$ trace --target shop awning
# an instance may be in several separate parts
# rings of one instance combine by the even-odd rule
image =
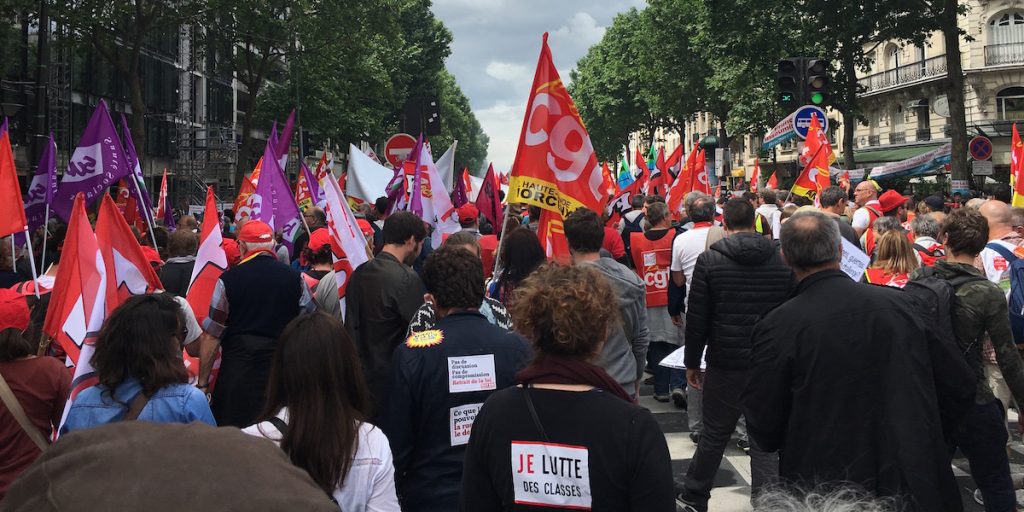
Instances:
[[[939,141],[932,143],[910,146],[890,147],[870,148],[854,151],[854,156],[857,167],[865,167],[869,168],[878,165],[891,162],[895,162],[909,159],[931,151],[948,142],[946,141]]]

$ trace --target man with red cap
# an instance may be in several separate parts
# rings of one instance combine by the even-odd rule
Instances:
[[[472,203],[467,203],[457,209],[458,220],[463,231],[468,232],[474,235],[478,238],[481,236],[479,228],[479,209]]]
[[[906,197],[894,190],[888,190],[878,197],[877,203],[883,217],[893,217],[902,223],[902,220],[905,216],[905,210],[904,206],[909,198]],[[875,248],[875,239],[873,225],[873,220],[871,225],[869,225],[861,238],[861,244],[864,250],[868,255],[872,255]]]
[[[311,311],[315,306],[308,288],[298,272],[277,260],[274,252],[276,243],[272,228],[262,221],[250,220],[239,231],[237,240],[242,259],[238,265],[223,273],[216,285],[211,299],[209,315],[203,324],[204,334],[201,341],[199,388],[206,389],[217,348],[222,348],[221,366],[211,402],[211,407],[218,425],[244,427],[251,425],[263,406],[272,357],[277,345],[277,339],[284,327],[303,310]]]

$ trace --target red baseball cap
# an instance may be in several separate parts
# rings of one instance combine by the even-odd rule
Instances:
[[[325,246],[329,246],[331,243],[331,236],[326,228],[319,228],[314,230],[310,236],[307,247],[314,253],[318,252]]]
[[[901,194],[894,190],[888,190],[879,196],[878,200],[880,204],[880,208],[883,213],[892,211],[903,205],[909,199]]]
[[[477,207],[472,203],[467,203],[457,209],[459,220],[464,221],[476,220],[479,215],[479,211]]]
[[[367,220],[363,219],[357,219],[357,224],[362,233],[364,237],[370,237],[373,233],[373,228]]]
[[[13,328],[23,332],[28,328],[30,315],[28,305],[25,296],[9,289],[0,289],[0,331],[10,328]]]
[[[262,221],[256,220],[250,220],[243,225],[238,234],[236,241],[250,243],[264,243],[275,241],[273,231],[269,225]]]
[[[236,240],[228,238],[224,238],[222,242],[221,246],[225,253],[228,268],[235,266],[241,258],[240,252]]]

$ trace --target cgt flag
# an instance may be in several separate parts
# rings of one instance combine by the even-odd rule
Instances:
[[[578,208],[585,207],[600,212],[602,203],[602,174],[589,136],[575,106],[557,72],[547,42],[549,34],[545,34],[523,124],[519,145],[512,169],[508,201],[512,203],[524,203],[557,212],[564,217]]]
[[[343,321],[346,309],[346,295],[347,285],[355,269],[370,259],[367,250],[367,242],[358,226],[357,221],[340,186],[332,174],[328,173],[320,183],[320,188],[325,191],[326,203],[325,212],[327,216],[328,228],[332,241],[331,245],[340,306]]]
[[[1024,207],[1024,145],[1019,135],[1016,122],[1012,127],[1011,149],[1010,160],[1010,173],[1011,183],[1013,190],[1012,202],[1011,206],[1016,207]]]
[[[797,178],[793,186],[793,193],[806,197],[814,197],[830,185],[830,158],[834,158],[832,152],[831,146],[825,138],[816,114],[812,112],[807,138],[807,147],[813,151],[803,170]]]
[[[102,200],[96,222],[95,235],[103,259],[106,276],[106,294],[105,303],[108,315],[131,296],[152,293],[163,287],[153,267],[147,260],[138,241],[110,195],[105,194]]]

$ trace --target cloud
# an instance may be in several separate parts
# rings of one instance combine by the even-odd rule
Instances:
[[[496,79],[511,82],[519,80],[524,75],[529,73],[527,65],[496,61],[491,61],[487,66],[485,70],[486,74]]]
[[[514,158],[530,88],[534,74],[543,33],[548,32],[554,62],[563,81],[568,84],[571,71],[592,45],[600,40],[615,15],[632,7],[643,8],[645,0],[520,0],[434,0],[432,11],[453,33],[452,52],[446,63],[469,100],[474,112],[490,139],[488,158],[494,162],[496,169],[509,170]]]
[[[578,44],[585,44],[587,47],[600,41],[605,31],[606,27],[598,25],[596,20],[589,14],[585,12],[577,12],[569,19],[568,24],[562,26],[550,35],[554,38],[559,38],[568,41],[574,41]]]

